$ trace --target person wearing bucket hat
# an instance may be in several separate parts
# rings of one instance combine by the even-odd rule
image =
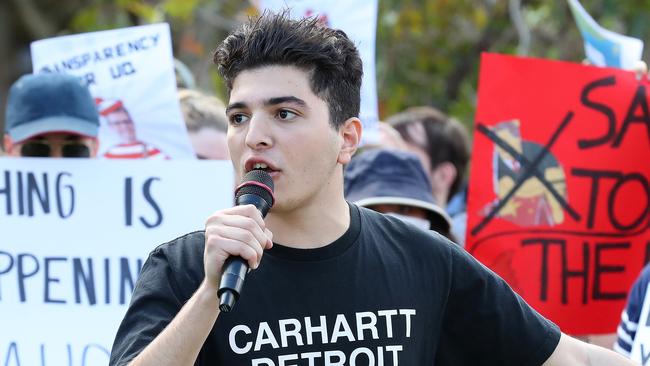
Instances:
[[[371,149],[353,158],[346,168],[344,178],[344,185],[345,197],[358,205],[391,215],[412,223],[424,230],[431,229],[453,240],[451,233],[451,219],[443,209],[437,205],[431,193],[431,184],[417,155],[409,152],[387,149]]]
[[[97,137],[99,126],[99,117],[92,97],[86,85],[78,78],[70,75],[54,73],[27,74],[18,79],[11,87],[9,91],[5,120],[4,147],[8,156],[37,157],[95,157],[98,149]]]
[[[395,128],[405,141],[408,150],[418,155],[432,184],[432,193],[437,202],[452,218],[452,231],[460,244],[464,244],[466,225],[466,189],[465,175],[470,156],[471,144],[467,131],[461,122],[454,118],[433,107],[426,106],[412,107],[387,118],[386,123]]]

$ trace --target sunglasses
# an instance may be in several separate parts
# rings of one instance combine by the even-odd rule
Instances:
[[[21,156],[26,157],[50,157],[52,153],[52,147],[48,144],[40,142],[25,142],[21,148]],[[90,157],[90,148],[84,144],[78,143],[68,143],[60,146],[61,152],[61,156],[68,158],[86,158]]]

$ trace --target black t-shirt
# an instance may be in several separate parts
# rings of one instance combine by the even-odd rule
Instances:
[[[196,365],[236,366],[279,366],[354,365],[358,366],[509,365],[540,365],[551,355],[560,338],[560,329],[528,306],[506,283],[460,248],[434,232],[425,232],[399,220],[350,204],[351,223],[344,235],[329,245],[316,249],[295,249],[276,244],[266,252],[258,269],[249,273],[240,298],[231,312],[220,314],[198,357]],[[160,246],[153,251],[142,269],[127,313],[118,331],[111,355],[110,365],[125,365],[159,334],[196,290],[204,277],[203,264],[204,233],[194,232]]]

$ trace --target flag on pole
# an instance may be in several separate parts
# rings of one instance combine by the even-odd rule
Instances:
[[[627,69],[632,69],[637,62],[641,60],[643,48],[643,41],[639,39],[618,34],[601,27],[587,12],[582,6],[578,0],[568,0],[572,12],[584,40],[584,45],[587,58],[591,64],[598,66],[606,66]]]

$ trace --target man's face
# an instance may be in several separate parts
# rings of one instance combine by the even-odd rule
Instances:
[[[216,160],[226,160],[230,159],[227,144],[226,134],[213,128],[204,127],[197,131],[196,132],[188,131],[188,135],[192,146],[196,154],[197,158],[201,159]]]
[[[367,207],[373,210],[386,214],[396,214],[403,217],[420,228],[427,230],[431,228],[431,224],[429,220],[429,214],[425,209],[418,207],[399,204],[378,204]],[[406,218],[412,218],[409,220]]]
[[[126,110],[122,109],[119,109],[106,115],[106,119],[109,127],[115,131],[123,142],[133,142],[137,140],[136,136],[135,127],[133,122],[130,116]]]
[[[5,140],[5,146],[7,149],[7,155],[17,157],[51,157],[55,158],[66,157],[96,157],[98,146],[96,139],[67,133],[50,133],[41,135],[16,143],[12,142],[6,135]]]
[[[340,132],[330,126],[328,104],[312,92],[307,72],[291,66],[267,66],[241,72],[234,80],[227,112],[229,123],[227,139],[236,174],[239,178],[254,168],[256,163],[265,163],[274,181],[276,201],[273,210],[277,212],[293,209],[311,203],[332,200],[331,194],[339,188],[342,193],[342,168],[338,165],[346,163],[347,155],[341,153],[343,139]]]

